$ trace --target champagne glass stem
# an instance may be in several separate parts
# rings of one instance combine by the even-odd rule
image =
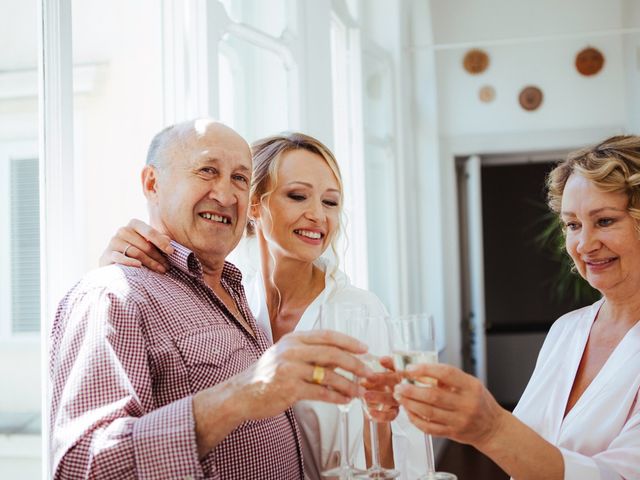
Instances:
[[[424,434],[424,438],[426,451],[427,471],[428,474],[435,474],[435,464],[432,437],[430,434]]]
[[[372,469],[380,470],[380,458],[379,443],[378,434],[377,423],[370,419],[369,420],[370,432],[371,436],[372,462]]]
[[[349,462],[349,444],[348,421],[348,411],[344,410],[340,410],[341,436],[342,436],[341,447],[341,460],[340,465],[342,469],[346,471],[349,470],[350,463]]]

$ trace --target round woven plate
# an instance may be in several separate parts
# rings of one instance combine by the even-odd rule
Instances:
[[[543,93],[538,87],[534,86],[527,86],[520,92],[519,97],[519,102],[522,108],[528,111],[533,111],[539,108],[543,100]]]
[[[592,47],[588,47],[579,52],[576,57],[575,66],[579,73],[585,76],[589,76],[597,74],[603,67],[605,59],[602,53],[598,50]]]
[[[489,57],[487,53],[482,50],[476,49],[472,49],[465,54],[463,61],[463,66],[466,71],[471,74],[478,74],[484,72],[488,68],[489,64]]]

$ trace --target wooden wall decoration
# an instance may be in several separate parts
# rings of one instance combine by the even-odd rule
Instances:
[[[486,86],[481,87],[478,93],[478,96],[480,100],[484,103],[488,103],[492,102],[495,98],[496,94],[494,87],[493,87],[489,85],[484,85]]]
[[[489,64],[489,57],[487,53],[482,50],[478,49],[472,49],[467,52],[464,57],[463,62],[463,66],[465,70],[469,73],[475,75],[484,72],[488,68]]]
[[[598,49],[591,47],[589,47],[582,50],[576,55],[575,66],[579,73],[585,76],[589,76],[597,74],[603,67],[605,59],[603,54]]]
[[[543,99],[543,93],[538,87],[534,86],[527,86],[520,92],[519,97],[519,103],[523,109],[529,111],[533,111],[539,108],[542,103]]]

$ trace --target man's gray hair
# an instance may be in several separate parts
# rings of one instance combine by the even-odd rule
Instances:
[[[145,164],[158,168],[166,167],[169,160],[175,156],[184,153],[191,141],[205,135],[209,127],[214,124],[218,124],[227,129],[233,130],[226,126],[216,121],[209,118],[198,118],[198,119],[183,121],[167,127],[162,130],[153,137],[149,147]]]
[[[146,164],[158,168],[165,165],[167,153],[167,148],[170,143],[175,140],[178,133],[177,125],[170,125],[162,130],[153,137],[147,152]]]

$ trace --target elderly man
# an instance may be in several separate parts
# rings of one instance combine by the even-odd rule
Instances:
[[[301,398],[343,403],[357,394],[359,387],[338,374],[324,375],[323,366],[337,366],[361,376],[371,373],[354,355],[367,349],[354,339],[331,332],[290,334],[271,347],[250,313],[240,280],[240,272],[224,259],[240,240],[246,222],[251,174],[251,154],[247,143],[233,130],[209,119],[178,124],[161,131],[153,140],[141,178],[153,226],[176,240],[167,253],[170,267],[166,273],[112,265],[89,273],[68,293],[59,306],[52,333],[51,378],[53,387],[51,443],[54,478],[141,478],[302,479],[303,467],[297,428],[290,406]]]

